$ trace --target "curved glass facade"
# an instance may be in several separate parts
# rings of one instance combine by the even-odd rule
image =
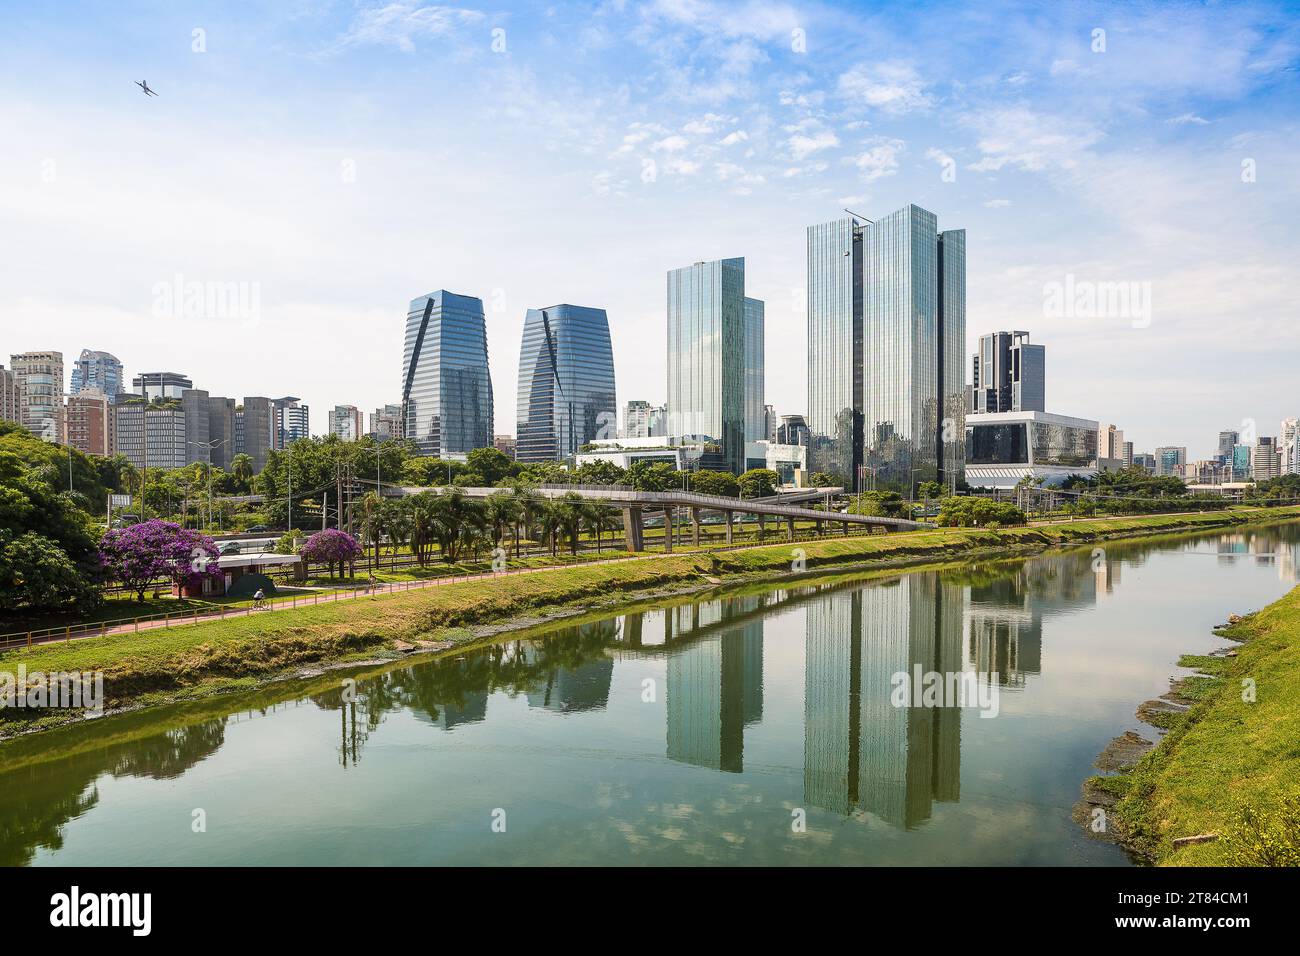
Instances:
[[[438,457],[451,453],[466,453],[477,448],[491,447],[493,436],[493,398],[487,351],[485,319],[481,300],[441,290],[412,300],[407,318],[402,377],[402,400],[405,437],[415,442],[421,455]]]
[[[606,310],[564,304],[527,312],[521,345],[518,387],[516,459],[522,462],[561,460],[571,457],[584,445],[596,439],[616,437],[617,428],[614,367]]]

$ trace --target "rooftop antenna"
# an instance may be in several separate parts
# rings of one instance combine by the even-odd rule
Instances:
[[[856,219],[859,219],[866,222],[870,224],[874,224],[874,221],[871,220],[864,216],[857,214],[846,208],[842,210],[847,213]]]

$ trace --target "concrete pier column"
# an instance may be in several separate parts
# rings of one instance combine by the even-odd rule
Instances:
[[[631,552],[639,552],[644,550],[644,526],[642,508],[638,505],[623,507],[623,524],[626,549]]]
[[[848,535],[850,532],[849,526],[850,522],[845,521],[841,523],[843,524],[842,531],[844,535]]]
[[[673,534],[674,526],[673,522],[674,514],[674,507],[665,504],[664,509],[664,549],[665,553],[671,553],[673,549]]]
[[[726,534],[726,544],[733,544],[733,522],[734,514],[730,511],[725,511]]]
[[[791,517],[787,519],[787,531],[789,540],[793,540],[795,536],[795,519]]]
[[[690,514],[692,525],[693,546],[697,548],[700,546],[701,523],[700,520],[700,508],[693,505],[690,509]]]

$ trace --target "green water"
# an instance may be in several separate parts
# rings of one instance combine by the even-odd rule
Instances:
[[[441,662],[406,664],[362,674],[352,691],[338,674],[248,695],[121,715],[0,745],[0,862],[8,864],[1124,864],[1123,851],[1085,837],[1069,816],[1096,755],[1116,733],[1137,728],[1135,705],[1166,690],[1178,655],[1221,647],[1210,626],[1275,600],[1294,583],[1299,526],[1047,555],[998,567],[769,590],[649,609],[510,642]],[[997,707],[897,707],[890,698],[894,673],[974,671]]]

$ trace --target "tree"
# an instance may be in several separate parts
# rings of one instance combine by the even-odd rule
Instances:
[[[125,528],[106,530],[100,545],[100,555],[107,575],[135,593],[139,602],[143,602],[145,592],[151,583],[160,577],[170,578],[177,586],[192,585],[203,575],[220,576],[218,549],[211,538],[192,529],[186,529],[175,523],[156,519],[152,519]]]
[[[626,471],[625,479],[635,490],[655,492],[681,487],[680,473],[666,462],[651,462],[642,460],[633,463]]]
[[[7,529],[0,530],[0,603],[7,608],[25,607],[36,610],[53,610],[75,605],[95,604],[98,600],[98,592],[57,544],[45,536],[29,531],[17,536]]]
[[[507,529],[516,527],[522,510],[518,497],[508,489],[489,495],[484,504],[486,521],[491,525],[493,546],[499,546],[505,536]]]
[[[253,458],[245,453],[238,453],[231,461],[231,474],[244,494],[250,493],[252,488],[253,470]]]
[[[377,492],[372,491],[365,494],[361,500],[361,516],[360,527],[362,540],[371,542],[374,547],[374,567],[379,568],[379,550],[386,524],[386,511],[383,500]]]
[[[559,535],[565,524],[564,506],[561,501],[552,499],[540,499],[537,516],[537,523],[549,543],[552,557],[556,556]]]
[[[748,499],[766,497],[776,494],[776,490],[779,483],[779,477],[776,472],[768,469],[750,469],[742,474],[738,480],[741,497]]]
[[[480,475],[485,486],[495,486],[518,471],[518,465],[497,448],[485,447],[472,450],[466,456],[469,470]]]
[[[436,517],[435,512],[435,503],[438,497],[437,492],[425,491],[404,500],[404,510],[411,549],[421,567],[426,565],[430,557],[436,539],[435,530]]]
[[[918,487],[918,495],[924,499],[939,498],[943,493],[943,487],[938,481],[928,480],[921,483]]]
[[[733,475],[727,472],[708,470],[701,470],[691,475],[690,480],[691,490],[703,494],[730,497],[738,497],[740,492],[739,480]]]
[[[578,484],[601,485],[609,485],[622,484],[627,476],[625,470],[611,462],[601,459],[595,459],[584,464],[576,469],[573,474],[574,479]]]
[[[467,498],[459,488],[453,487],[435,496],[431,503],[433,521],[432,531],[440,546],[444,561],[455,564],[464,545],[472,541],[474,534],[487,526],[483,506]]]
[[[809,475],[808,481],[811,487],[818,488],[834,487],[838,485],[839,483],[834,475],[823,472],[814,472]]]
[[[589,501],[584,503],[583,510],[583,519],[588,531],[595,536],[597,543],[597,552],[601,552],[602,546],[603,534],[617,527],[614,510],[605,501]]]
[[[345,563],[350,568],[354,568],[356,559],[363,553],[363,549],[355,537],[341,530],[334,528],[328,528],[311,535],[299,549],[299,553],[305,562],[323,563],[327,565],[329,576],[334,579],[336,566],[338,571],[338,576],[342,577]]]

